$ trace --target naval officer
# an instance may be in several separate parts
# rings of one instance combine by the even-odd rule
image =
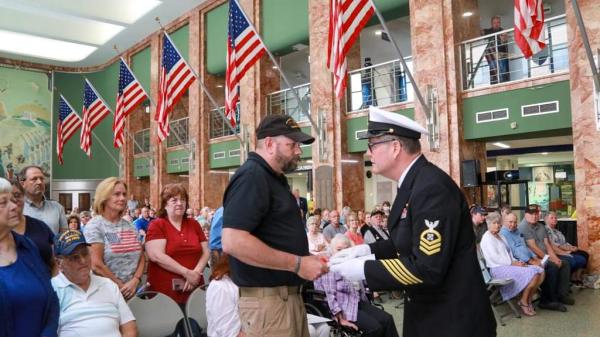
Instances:
[[[449,175],[427,160],[421,153],[420,136],[428,133],[421,125],[399,114],[370,107],[368,129],[360,138],[368,140],[368,153],[371,159],[373,172],[398,182],[399,188],[387,222],[391,233],[390,240],[355,246],[342,251],[331,258],[330,269],[353,281],[365,280],[371,290],[389,290],[404,289],[406,294],[403,327],[403,336],[485,337],[496,336],[496,324],[477,258],[475,242],[467,201],[459,188]]]

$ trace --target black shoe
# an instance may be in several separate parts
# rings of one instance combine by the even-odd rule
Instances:
[[[556,311],[565,312],[568,310],[567,309],[562,303],[558,302],[540,302],[538,306],[542,309],[551,310]]]
[[[566,297],[562,297],[558,300],[562,303],[566,305],[573,305],[575,304],[575,300],[572,298],[568,296]]]

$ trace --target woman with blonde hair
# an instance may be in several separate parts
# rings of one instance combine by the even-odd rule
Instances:
[[[118,286],[126,301],[134,296],[143,274],[145,261],[142,246],[138,239],[135,227],[121,217],[127,212],[127,186],[125,182],[115,177],[111,177],[101,181],[96,190],[93,208],[96,215],[86,226],[85,235],[86,241],[91,245],[90,249],[92,260],[92,269],[95,274],[112,279]]]

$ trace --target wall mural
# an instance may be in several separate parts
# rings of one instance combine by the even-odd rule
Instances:
[[[50,165],[52,158],[51,123],[51,93],[48,89],[49,77],[44,73],[0,67],[0,176],[11,179],[23,167],[27,165],[38,165],[44,168],[46,172],[50,172]]]

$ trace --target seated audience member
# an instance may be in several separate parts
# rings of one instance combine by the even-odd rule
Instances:
[[[331,210],[329,213],[329,223],[323,230],[323,234],[328,243],[337,234],[344,234],[346,231],[346,227],[339,222],[339,214],[337,210]]]
[[[307,235],[309,247],[309,252],[312,254],[320,254],[324,252],[327,246],[327,242],[324,236],[320,231],[319,224],[317,216],[312,216],[307,219],[307,223],[308,231]]]
[[[109,279],[91,274],[91,259],[87,244],[82,233],[75,230],[70,230],[59,235],[55,241],[54,250],[58,263],[60,273],[52,279],[52,284],[58,296],[60,306],[59,337],[99,336],[106,337],[137,337],[137,328],[134,316],[127,305],[117,285]]]
[[[156,218],[156,210],[154,208],[150,207],[149,208],[149,213],[148,213],[150,220],[151,221]]]
[[[512,213],[512,207],[509,205],[511,204],[503,203],[500,210],[501,217],[503,217],[503,218],[507,215],[511,213]]]
[[[323,229],[328,225],[329,225],[329,213],[330,213],[329,209],[325,208],[323,208],[321,214],[321,224],[320,228]]]
[[[17,206],[16,211],[18,215],[19,221],[18,225],[13,230],[13,231],[30,239],[38,248],[40,256],[48,268],[48,272],[52,275],[54,275],[56,271],[52,250],[52,246],[54,238],[54,234],[48,226],[42,221],[23,214],[24,202],[24,191],[22,185],[16,179],[11,182],[12,188],[12,196],[13,200]]]
[[[382,203],[382,207],[381,209],[386,217],[389,216],[391,208],[391,205],[389,201],[385,201]]]
[[[359,230],[366,224],[365,213],[363,209],[357,211],[357,217],[359,224]]]
[[[341,211],[340,215],[339,220],[340,223],[348,228],[347,219],[348,216],[352,213],[352,209],[348,206],[344,206]]]
[[[487,212],[482,206],[477,205],[473,205],[470,210],[470,213],[472,218],[473,228],[475,235],[476,239],[476,243],[479,244],[484,234],[487,230],[486,218]]]
[[[56,337],[59,317],[59,309],[57,297],[51,286],[49,272],[41,258],[35,245],[30,239],[11,230],[18,226],[21,218],[16,216],[18,206],[13,200],[11,183],[4,178],[0,178],[0,320],[0,337],[35,336]]]
[[[569,305],[574,305],[574,299],[569,296],[570,284],[570,267],[568,263],[563,263],[561,259],[557,256],[549,242],[545,226],[539,222],[539,214],[540,210],[538,205],[533,204],[526,207],[524,218],[519,225],[519,230],[522,234],[529,248],[537,257],[541,259],[548,255],[548,261],[546,265],[546,269],[553,268],[558,270],[557,293],[559,302]]]
[[[351,214],[347,216],[347,222],[348,230],[345,234],[353,243],[355,245],[363,244],[364,242],[362,235],[359,230],[359,222],[357,217],[356,214],[352,213]]]
[[[207,239],[207,241],[210,236],[210,233],[211,227],[210,223],[206,222],[202,222],[204,223],[201,223],[201,228],[204,234]]]
[[[91,219],[92,217],[90,212],[88,211],[83,211],[80,213],[81,227],[80,229],[83,233],[85,229],[85,227]]]
[[[224,209],[221,205],[215,212],[215,215],[213,216],[213,220],[211,224],[211,229],[209,235],[209,243],[210,255],[209,264],[211,267],[215,265],[222,254],[222,243],[221,239],[222,237],[223,217],[223,213]]]
[[[68,228],[70,230],[74,230],[81,231],[80,219],[78,215],[74,214],[72,214],[67,218]]]
[[[203,273],[209,258],[208,242],[200,226],[196,220],[185,217],[187,207],[188,193],[182,184],[168,184],[161,190],[159,217],[150,223],[146,240],[146,249],[150,261],[148,267],[148,281],[150,285],[149,289],[166,294],[181,306],[184,306],[189,296],[194,289],[204,284]]]
[[[141,212],[140,217],[136,219],[133,223],[137,232],[138,237],[141,242],[144,242],[146,234],[147,234],[149,224],[151,220],[150,215],[149,216],[150,211],[148,207],[144,206],[141,210]]]
[[[519,261],[527,263],[529,265],[535,265],[543,267],[541,261],[528,247],[521,233],[517,227],[517,218],[515,214],[510,213],[503,218],[503,227],[500,233],[506,240],[514,258]],[[546,264],[545,269],[545,279],[541,286],[542,291],[541,293],[540,308],[559,311],[567,311],[566,307],[558,301],[557,283],[558,281],[558,270]]]
[[[94,200],[94,211],[96,215],[88,224],[84,233],[86,241],[91,245],[90,249],[92,265],[92,269],[96,275],[102,276],[110,279],[117,284],[125,299],[128,300],[134,296],[144,271],[145,261],[141,244],[138,240],[134,225],[121,218],[127,211],[126,203],[127,189],[125,182],[115,177],[110,177],[102,181],[97,187]]]
[[[371,212],[370,219],[370,223],[369,223],[361,228],[362,233],[364,241],[364,243],[369,244],[376,242],[376,241],[387,240],[389,239],[389,234],[383,226],[383,216],[386,214],[381,210],[375,209]]]
[[[571,281],[578,286],[582,285],[582,275],[584,270],[587,266],[589,255],[588,253],[566,242],[565,236],[557,229],[558,218],[555,212],[551,211],[545,217],[545,223],[549,241],[555,251],[560,259],[569,263],[571,270]]]
[[[491,274],[494,278],[508,278],[513,279],[513,282],[500,288],[500,290],[503,300],[508,300],[522,293],[518,303],[525,315],[530,316],[536,315],[532,303],[532,296],[543,281],[544,275],[543,269],[538,266],[531,266],[523,262],[515,260],[509,248],[505,238],[499,234],[500,228],[501,214],[494,212],[487,216],[488,231],[485,232],[480,243],[480,247]]]
[[[393,337],[398,336],[393,317],[388,313],[370,304],[365,295],[362,282],[356,284],[345,279],[339,274],[334,272],[329,272],[314,281],[315,289],[324,291],[326,294],[328,305],[334,318],[342,325],[357,330],[361,330],[364,337],[379,336]],[[330,244],[329,251],[332,255],[343,249],[350,247],[352,243],[349,238],[342,234],[337,234],[332,240]]]
[[[229,277],[229,259],[227,254],[222,254],[216,263],[213,267],[209,285],[206,291],[206,315],[208,324],[207,333],[209,337],[239,337],[246,336],[242,329],[238,311],[239,293],[239,289]]]

